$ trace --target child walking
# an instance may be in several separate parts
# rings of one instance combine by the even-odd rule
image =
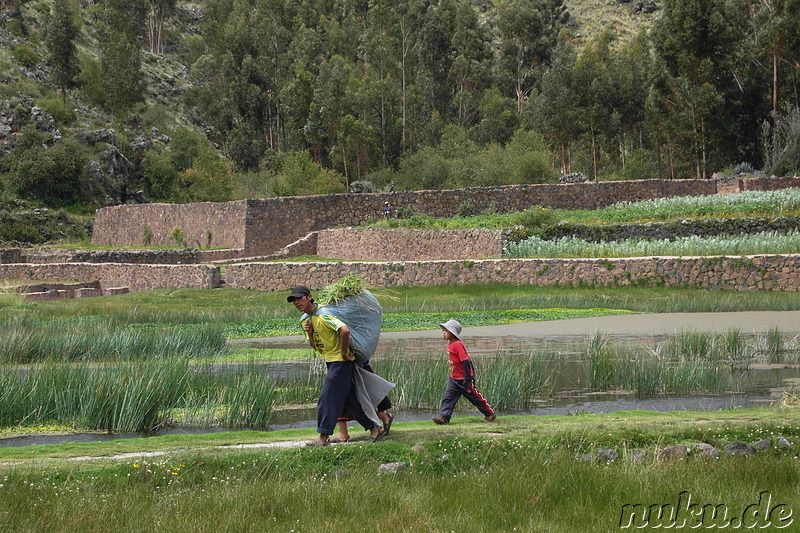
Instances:
[[[466,397],[485,417],[483,422],[490,422],[496,419],[496,414],[486,400],[475,387],[475,370],[463,343],[460,339],[462,328],[461,324],[454,318],[440,325],[443,333],[443,337],[449,341],[448,350],[451,373],[443,397],[440,415],[431,419],[437,424],[448,424],[457,403],[461,396]]]

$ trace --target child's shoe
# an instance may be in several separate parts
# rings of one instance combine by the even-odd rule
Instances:
[[[440,416],[432,417],[432,421],[440,425],[445,425],[449,424],[449,420],[446,419]]]
[[[497,416],[495,415],[497,414],[493,413],[490,415],[486,416],[483,420],[483,422],[491,422],[495,420]]]

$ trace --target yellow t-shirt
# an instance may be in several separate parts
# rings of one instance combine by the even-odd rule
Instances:
[[[341,355],[341,344],[338,330],[345,325],[341,320],[329,315],[312,315],[310,318],[312,322],[314,342],[315,350],[328,362],[344,361]]]

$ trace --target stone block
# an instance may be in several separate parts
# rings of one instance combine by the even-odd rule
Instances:
[[[106,295],[113,295],[126,294],[130,292],[130,291],[129,287],[125,286],[123,287],[111,287],[105,290]]]
[[[101,289],[93,288],[79,288],[74,291],[75,297],[76,298],[99,297],[103,294]]]

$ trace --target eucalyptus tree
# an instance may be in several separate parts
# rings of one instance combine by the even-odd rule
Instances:
[[[762,135],[763,150],[765,154],[765,170],[780,174],[795,165],[785,163],[793,158],[787,155],[797,151],[796,143],[798,125],[793,122],[800,113],[800,29],[797,24],[800,19],[800,0],[742,0],[742,13],[752,22],[749,29],[750,59],[749,66],[756,64],[762,67],[765,82],[769,80],[769,89],[764,88],[762,92],[768,94],[771,111]]]
[[[667,136],[672,144],[676,140],[686,140],[690,162],[695,177],[708,177],[712,169],[724,166],[735,151],[736,133],[730,112],[736,100],[735,80],[732,74],[732,58],[730,54],[740,36],[735,33],[730,22],[732,15],[725,0],[665,0],[662,16],[654,26],[652,34],[657,64],[661,78],[654,96],[662,102],[652,102],[666,112],[672,129]],[[684,150],[673,151],[677,156]]]
[[[76,40],[80,33],[81,22],[80,13],[80,7],[76,0],[54,0],[51,8],[51,12],[46,28],[45,43],[48,53],[48,62],[51,68],[51,76],[53,83],[61,90],[62,98],[66,99],[66,90],[77,85],[75,80],[80,70],[77,55]]]
[[[147,17],[148,39],[151,53],[161,55],[163,52],[163,30],[166,19],[174,10],[178,0],[147,0],[148,13]]]
[[[453,60],[452,49],[457,7],[455,0],[440,0],[428,9],[418,38],[420,67],[417,73],[415,84],[422,96],[419,101],[420,109],[417,110],[422,123],[435,123],[434,117],[439,117],[441,121],[447,122],[452,115],[452,104],[454,93],[454,85],[450,77]],[[421,133],[420,138],[426,137],[427,142],[439,141]]]
[[[144,25],[145,9],[144,0],[105,0],[101,5],[100,17],[99,40],[101,50],[100,59],[103,75],[106,105],[117,117],[122,117],[131,112],[136,104],[144,101],[144,78],[141,68],[141,48],[139,40]]]
[[[524,125],[542,133],[559,155],[561,172],[565,174],[572,172],[572,147],[579,134],[577,110],[573,104],[577,99],[578,88],[575,79],[575,65],[577,61],[577,53],[573,45],[562,39],[554,52],[551,67],[544,72],[540,90],[531,107],[524,115]]]
[[[570,16],[562,0],[497,0],[496,5],[496,25],[501,41],[498,75],[500,86],[510,88],[516,100],[518,115],[522,114],[524,104],[530,96],[534,88],[540,83],[543,72],[550,61],[552,52],[556,45],[559,32]]]
[[[609,65],[611,76],[614,81],[614,92],[611,96],[614,100],[615,111],[618,117],[620,129],[617,138],[621,166],[625,167],[630,151],[649,149],[650,145],[644,125],[645,117],[646,101],[651,82],[652,61],[647,34],[643,31],[611,54]]]
[[[758,51],[767,57],[772,79],[771,98],[773,118],[778,115],[782,101],[782,91],[788,93],[787,98],[793,101],[794,106],[800,105],[800,93],[797,89],[797,84],[800,77],[800,10],[800,0],[748,0],[747,3],[753,17],[754,37]],[[794,83],[794,92],[791,86],[782,86],[781,81],[784,77]]]
[[[395,10],[395,2],[388,0],[370,0],[365,30],[361,35],[359,51],[360,64],[364,74],[363,94],[364,110],[370,114],[364,116],[364,122],[369,123],[374,122],[380,139],[382,163],[388,165],[391,140],[390,135],[391,120],[400,106],[401,66],[401,36],[398,31],[400,26],[398,14]]]
[[[477,12],[469,2],[461,2],[456,11],[456,22],[452,40],[452,64],[450,68],[450,76],[455,86],[455,123],[462,128],[470,128],[479,118],[479,107],[483,91],[491,85],[491,40],[487,29],[479,22]]]
[[[597,179],[599,172],[600,158],[602,149],[601,142],[603,134],[613,131],[619,119],[619,114],[614,112],[613,105],[611,101],[614,90],[613,83],[606,62],[610,53],[607,41],[601,40],[593,46],[587,46],[581,51],[574,66],[573,77],[576,98],[573,104],[577,121],[582,134],[588,136],[592,166],[592,176]]]

